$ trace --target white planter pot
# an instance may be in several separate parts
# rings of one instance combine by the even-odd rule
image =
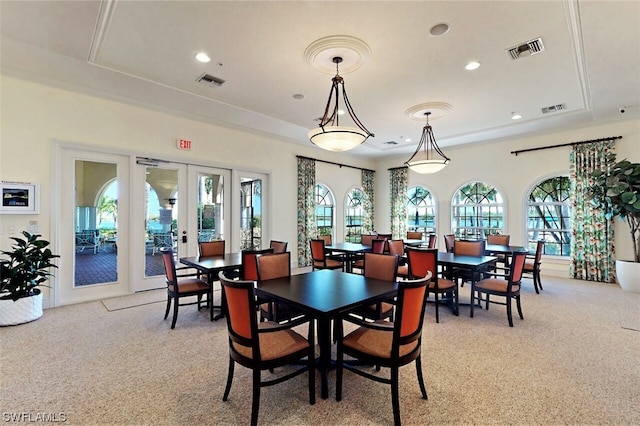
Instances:
[[[42,292],[38,291],[38,293],[28,297],[24,297],[14,301],[10,299],[0,299],[0,326],[18,325],[39,319],[43,314],[42,303],[43,297]]]
[[[640,263],[621,260],[616,260],[616,271],[618,282],[623,290],[636,293],[640,293]]]

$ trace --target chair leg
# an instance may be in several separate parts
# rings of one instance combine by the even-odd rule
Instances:
[[[227,401],[230,391],[232,384],[232,383],[234,372],[235,361],[230,357],[229,358],[228,375],[225,389],[223,397],[223,401]]]
[[[169,296],[167,298],[167,304],[165,313],[164,318],[166,320],[170,311],[172,298],[173,297]]]
[[[457,288],[456,289],[454,292],[455,304],[455,316],[459,316],[459,292]]]
[[[422,370],[421,361],[421,356],[418,356],[415,361],[418,381],[422,395],[423,399],[428,399],[428,397],[426,389],[424,383]]]
[[[540,272],[541,271],[537,270],[534,273],[534,277],[537,282],[536,291],[538,294],[538,286],[540,290],[544,290],[543,289],[540,276]]]
[[[486,304],[485,309],[488,310],[489,310],[490,296],[487,292],[486,295]]]
[[[309,343],[308,365],[309,383],[309,399],[310,405],[315,405],[315,342],[314,321],[310,321],[308,333]]]
[[[521,307],[520,295],[516,296],[517,311],[518,311],[520,319],[522,320],[524,319]]]
[[[261,375],[261,370],[258,368],[253,368],[253,394],[252,399],[251,422],[251,426],[257,426],[260,401]]]
[[[400,413],[399,396],[399,367],[392,367],[390,376],[391,382],[391,392],[393,413],[394,421],[394,425],[398,426],[401,425]]]
[[[507,297],[506,303],[507,315],[510,328],[511,327],[513,327],[512,312],[512,308],[511,297]]]
[[[173,316],[171,327],[171,329],[174,329],[177,320],[179,307],[179,297],[176,296],[174,299]]]
[[[438,292],[434,292],[435,305],[436,323],[439,323],[439,315],[438,298]]]

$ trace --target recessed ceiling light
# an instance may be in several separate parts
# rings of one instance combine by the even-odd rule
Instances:
[[[518,120],[522,118],[522,114],[521,116],[520,114],[516,112],[512,112],[511,118],[514,120]]]
[[[207,63],[211,61],[211,58],[205,53],[202,52],[197,54],[196,53],[195,58],[199,61],[205,63]]]
[[[434,26],[430,29],[430,34],[433,36],[441,36],[448,32],[450,28],[448,24],[444,23],[441,23]]]
[[[408,138],[404,139],[404,142],[408,142],[407,143],[412,141],[412,139],[411,138]]]
[[[344,115],[345,113],[345,111],[341,109],[338,110],[338,115]]]
[[[302,94],[295,94],[294,93],[293,98],[297,100],[301,100],[304,99],[304,95]]]
[[[475,70],[479,68],[480,67],[480,63],[476,61],[471,61],[473,62],[469,62],[465,67],[466,70]]]

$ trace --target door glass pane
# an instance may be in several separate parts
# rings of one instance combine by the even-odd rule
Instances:
[[[74,219],[75,241],[75,254],[74,287],[113,282],[117,282],[117,233],[118,199],[117,164],[75,160],[75,215]]]
[[[241,249],[260,249],[262,246],[262,202],[261,198],[262,194],[262,179],[241,178]]]
[[[214,174],[204,174],[200,173],[198,176],[198,215],[197,219],[198,227],[198,242],[206,242],[225,238],[224,233],[223,211],[224,203],[224,181],[223,176]]]
[[[175,169],[147,166],[146,171],[145,210],[145,243],[144,247],[145,253],[145,277],[163,275],[165,274],[160,248],[168,247],[173,249],[176,257],[178,257],[177,248],[176,232],[178,225],[177,213],[178,199],[178,171]]]

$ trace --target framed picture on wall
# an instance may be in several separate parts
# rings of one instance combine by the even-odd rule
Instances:
[[[2,181],[0,184],[0,193],[2,197],[0,204],[0,214],[39,214],[39,184],[31,183]]]

